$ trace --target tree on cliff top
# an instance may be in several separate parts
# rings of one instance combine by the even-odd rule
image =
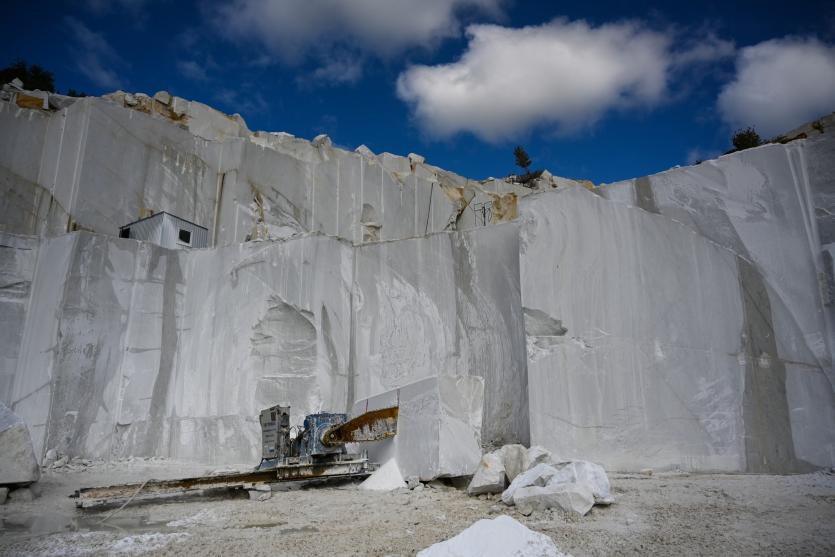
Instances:
[[[53,73],[35,64],[28,65],[24,60],[19,59],[8,66],[4,68],[0,69],[0,84],[4,84],[9,83],[16,78],[20,79],[23,83],[25,88],[31,90],[38,89],[44,91],[55,92],[54,79]]]
[[[763,142],[758,134],[753,127],[748,127],[748,128],[737,130],[732,137],[732,143],[736,151],[739,151],[759,146],[763,144]]]
[[[515,164],[525,171],[526,175],[529,171],[529,167],[531,166],[532,162],[524,148],[521,146],[516,146],[513,152],[515,159]]]
[[[530,167],[532,164],[530,157],[522,146],[518,146],[514,148],[515,164],[523,170],[524,170],[524,174],[516,177],[515,181],[529,187],[532,187],[532,182],[541,176],[543,172],[542,170],[530,171]]]

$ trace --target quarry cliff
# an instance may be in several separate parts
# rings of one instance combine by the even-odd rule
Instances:
[[[120,92],[77,99],[6,86],[0,98],[0,400],[28,423],[38,459],[49,449],[90,458],[161,456],[225,464],[257,461],[259,409],[288,402],[296,418],[320,410],[351,411],[355,405],[435,377],[432,399],[415,397],[415,416],[430,416],[440,429],[427,454],[445,454],[439,446],[471,447],[428,466],[433,476],[456,475],[481,457],[481,447],[511,443],[540,444],[562,457],[593,460],[612,470],[675,469],[702,471],[794,472],[835,465],[834,310],[835,135],[828,129],[785,144],[770,144],[687,167],[598,187],[544,173],[530,188],[504,179],[472,180],[433,166],[417,155],[400,156],[336,148],[325,135],[308,142],[285,133],[251,132],[242,119],[161,91],[153,96]],[[119,236],[120,228],[162,211],[208,230],[207,248],[173,248]],[[480,377],[484,392],[469,387],[458,399],[449,377]]]

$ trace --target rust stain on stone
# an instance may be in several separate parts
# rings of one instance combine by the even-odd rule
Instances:
[[[16,102],[17,106],[21,108],[34,109],[45,109],[45,99],[35,96],[29,95],[22,93],[18,93],[16,97]]]
[[[488,193],[492,201],[492,223],[508,222],[516,219],[518,215],[517,204],[518,199],[515,193],[510,192],[503,194]]]
[[[377,441],[394,436],[397,431],[397,420],[400,408],[395,406],[367,412],[340,425],[327,431],[321,441],[328,446],[356,442]]]

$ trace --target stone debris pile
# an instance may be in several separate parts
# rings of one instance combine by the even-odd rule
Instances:
[[[601,465],[581,460],[563,460],[556,458],[547,449],[537,446],[526,449],[520,445],[506,445],[500,449],[484,455],[468,487],[468,494],[475,495],[494,493],[502,493],[502,501],[507,505],[516,505],[522,514],[529,515],[534,511],[555,508],[585,516],[594,505],[608,505],[614,502],[607,475]]]
[[[389,460],[358,486],[360,489],[378,491],[391,491],[396,489],[409,487],[401,474],[396,459],[393,458]]]
[[[419,552],[417,557],[504,557],[508,556],[523,557],[570,557],[570,555],[562,552],[548,536],[531,530],[509,516],[500,516],[492,520],[484,519],[478,521],[453,538],[433,545]]]

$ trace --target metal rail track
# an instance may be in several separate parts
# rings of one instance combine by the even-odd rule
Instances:
[[[372,473],[366,458],[333,462],[285,465],[266,470],[209,476],[202,476],[170,480],[156,480],[150,479],[144,482],[101,487],[82,488],[70,496],[77,499],[76,506],[82,508],[117,504],[127,501],[140,501],[194,493],[207,490],[228,489],[251,489],[258,485],[282,482],[350,478],[364,478]]]

